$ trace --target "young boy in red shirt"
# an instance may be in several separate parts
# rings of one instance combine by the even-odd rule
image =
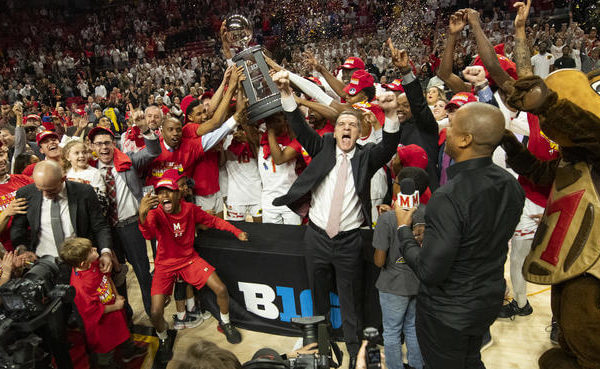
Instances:
[[[73,267],[70,284],[75,288],[76,294],[74,300],[75,304],[84,324],[87,343],[94,353],[97,369],[118,367],[114,361],[114,349],[118,348],[125,363],[146,354],[146,348],[135,345],[131,339],[123,307],[126,300],[118,294],[109,274],[101,273],[98,264],[99,256],[97,250],[87,238],[72,238],[65,241],[60,251],[60,255],[64,262]]]
[[[182,195],[174,178],[161,178],[154,186],[157,196],[150,193],[143,197],[139,209],[139,228],[146,239],[157,239],[158,243],[151,292],[152,297],[151,320],[159,338],[159,360],[163,362],[169,361],[172,355],[170,337],[167,333],[168,324],[164,319],[164,300],[172,293],[175,280],[179,277],[199,290],[206,285],[215,293],[220,310],[221,321],[219,325],[230,343],[241,343],[241,335],[231,323],[229,316],[229,298],[227,289],[216,273],[214,267],[198,256],[193,247],[196,224],[203,224],[209,227],[232,232],[240,241],[247,241],[249,235],[225,221],[208,214],[195,205],[181,200]]]

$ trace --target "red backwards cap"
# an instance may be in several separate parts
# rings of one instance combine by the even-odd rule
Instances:
[[[389,90],[394,91],[404,92],[404,89],[402,85],[402,79],[396,79],[390,83],[386,84],[383,85],[383,87]]]
[[[422,169],[426,169],[428,162],[428,157],[426,151],[421,147],[412,143],[411,145],[403,146],[398,147],[397,152],[398,157],[403,167],[417,167]]]
[[[516,66],[516,64],[505,56],[504,48],[504,44],[497,44],[494,48],[498,58],[500,64],[503,70],[507,72],[513,79],[517,80],[518,76]],[[477,66],[484,66],[486,74],[486,78],[492,86],[495,82],[490,76],[489,72],[485,67],[479,55],[478,55],[473,62],[472,65]]]

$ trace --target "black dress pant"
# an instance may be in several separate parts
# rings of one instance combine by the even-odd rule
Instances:
[[[324,231],[311,223],[307,228],[305,235],[306,251],[306,262],[310,285],[313,292],[314,302],[314,311],[315,315],[329,316],[330,304],[329,292],[333,290],[333,282],[335,281],[339,297],[344,337],[348,351],[351,356],[356,356],[359,348],[359,340],[362,323],[361,293],[362,289],[362,260],[361,256],[362,242],[359,230],[340,233],[331,240]]]
[[[150,266],[147,252],[146,241],[139,230],[137,222],[133,222],[124,226],[112,228],[113,240],[119,261],[123,262],[123,256],[131,264],[138,281],[141,290],[142,300],[146,313],[150,316],[151,306],[151,290],[152,278],[150,274]]]
[[[482,327],[480,334],[470,334],[453,328],[429,314],[425,312],[426,308],[417,304],[416,317],[416,331],[419,344],[426,369],[485,369],[480,353],[483,335],[489,327]]]

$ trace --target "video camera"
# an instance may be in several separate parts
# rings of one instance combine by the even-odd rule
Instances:
[[[280,357],[267,357],[263,356],[252,360],[243,365],[243,369],[319,369],[338,368],[342,362],[343,355],[336,342],[330,338],[329,328],[324,316],[314,316],[312,317],[292,318],[292,322],[302,329],[303,347],[312,343],[317,343],[318,352],[314,354],[301,354],[297,357],[284,360]],[[332,355],[332,350],[336,360],[334,361]]]
[[[0,368],[38,368],[49,367],[53,356],[59,368],[73,368],[71,363],[66,342],[66,335],[67,317],[64,305],[72,302],[76,293],[71,285],[55,284],[60,270],[53,258],[41,258],[36,261],[30,269],[20,278],[12,279],[0,287]]]

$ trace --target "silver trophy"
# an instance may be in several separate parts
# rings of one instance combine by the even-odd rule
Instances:
[[[247,110],[249,122],[253,123],[272,115],[282,110],[279,91],[269,75],[269,68],[264,58],[261,45],[248,47],[253,35],[252,28],[248,20],[244,16],[235,14],[227,18],[225,24],[225,38],[236,50],[236,54],[232,59],[238,66],[243,66],[246,78],[242,83],[249,104]]]

